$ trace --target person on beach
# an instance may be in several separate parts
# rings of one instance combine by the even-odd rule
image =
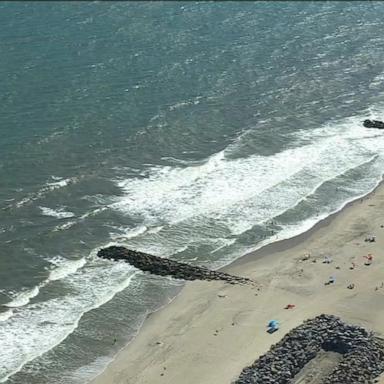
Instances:
[[[326,256],[325,255],[323,262],[323,263],[328,264],[329,264],[333,261],[332,260],[330,257]]]
[[[363,257],[367,259],[367,262],[366,260],[365,265],[367,265],[367,266],[372,264],[373,260],[373,258],[372,254],[369,254],[366,256]]]
[[[328,285],[335,283],[335,278],[332,276],[330,276],[328,281],[323,284]]]
[[[364,241],[367,242],[374,242],[376,241],[376,237],[372,235],[371,235],[367,237],[366,237]]]

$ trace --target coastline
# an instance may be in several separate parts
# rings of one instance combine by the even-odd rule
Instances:
[[[365,229],[357,231],[347,226],[349,222],[367,221],[367,210],[371,205],[384,204],[384,186],[382,180],[371,192],[348,203],[340,210],[319,221],[310,230],[288,239],[278,240],[239,258],[219,270],[254,278],[264,286],[261,292],[216,282],[187,282],[178,294],[169,303],[162,306],[155,312],[148,315],[138,333],[115,357],[102,373],[91,380],[92,384],[147,383],[182,383],[220,383],[232,381],[245,366],[251,363],[294,326],[310,316],[320,314],[319,310],[335,312],[351,321],[372,328],[379,333],[384,333],[384,329],[361,314],[354,316],[337,300],[346,300],[345,295],[356,296],[357,289],[353,291],[336,286],[338,294],[330,301],[339,305],[327,305],[321,291],[325,292],[322,280],[326,279],[325,272],[340,275],[341,279],[354,272],[347,269],[351,259],[358,258],[361,248],[373,248],[378,254],[381,239],[372,244],[361,242],[361,237],[377,229],[377,224],[380,220],[379,210],[375,210],[375,224],[371,229],[368,223]],[[308,252],[317,259],[340,251],[338,262],[342,271],[334,271],[335,264],[325,265],[320,262],[314,263],[297,260]],[[284,320],[281,331],[272,335],[265,334],[265,321],[278,315]],[[307,309],[283,310],[283,302],[293,301],[305,303]],[[333,241],[335,236],[351,240],[343,247]],[[363,273],[373,271],[376,280],[384,278],[375,267]],[[250,342],[246,345],[250,337],[257,338],[259,343]],[[224,334],[230,331],[235,332],[236,338]],[[320,270],[318,274],[311,271],[314,266]],[[349,244],[352,240],[359,240],[359,244]],[[192,368],[188,358],[195,362]]]
[[[297,235],[288,238],[280,239],[265,245],[258,249],[242,256],[236,259],[227,265],[224,266],[218,270],[227,271],[239,265],[243,265],[249,261],[253,261],[257,258],[264,257],[272,253],[280,252],[291,248],[297,246],[301,243],[305,242],[310,236],[315,235],[317,231],[330,225],[337,217],[360,201],[368,199],[374,195],[375,195],[376,191],[384,187],[384,174],[382,178],[378,183],[371,191],[364,195],[355,198],[347,203],[338,210],[317,222],[313,227]]]

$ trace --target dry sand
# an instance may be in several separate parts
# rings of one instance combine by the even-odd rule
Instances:
[[[245,257],[224,269],[231,273],[252,278],[263,285],[261,290],[247,286],[233,286],[218,282],[188,282],[182,292],[170,305],[150,316],[137,337],[121,352],[100,376],[93,380],[91,384],[197,384],[218,384],[229,383],[237,377],[242,369],[268,350],[272,344],[278,341],[291,329],[306,319],[324,313],[338,315],[345,321],[372,329],[380,335],[384,335],[384,226],[384,187],[380,186],[367,197],[351,204],[340,213],[318,225],[311,231],[294,239],[280,242]],[[272,318],[280,321],[281,329],[273,334],[266,333],[266,324]],[[376,234],[376,242],[370,243],[363,241],[368,234]],[[368,252],[374,256],[372,265],[364,266]],[[325,285],[331,275],[337,279],[334,284]],[[331,264],[322,263],[325,255],[333,259]],[[283,309],[289,302],[297,307],[291,309]],[[355,284],[354,290],[346,288],[350,283]],[[308,260],[302,260],[306,253],[311,253]],[[356,269],[350,270],[352,261],[356,263]]]

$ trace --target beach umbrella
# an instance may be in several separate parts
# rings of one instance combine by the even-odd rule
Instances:
[[[271,320],[270,322],[269,320],[268,327],[273,328],[277,328],[279,326],[279,322],[276,320]]]

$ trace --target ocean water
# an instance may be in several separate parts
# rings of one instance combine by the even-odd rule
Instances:
[[[361,127],[362,119],[384,117],[384,38],[382,32],[383,2],[87,2],[4,2],[0,4],[0,76],[1,82],[0,129],[0,382],[15,384],[83,384],[103,369],[119,349],[135,336],[147,314],[167,303],[183,286],[178,280],[145,275],[128,265],[96,259],[97,250],[110,244],[121,244],[134,249],[216,269],[268,243],[302,233],[352,200],[369,193],[381,180],[384,167],[384,132]]]

